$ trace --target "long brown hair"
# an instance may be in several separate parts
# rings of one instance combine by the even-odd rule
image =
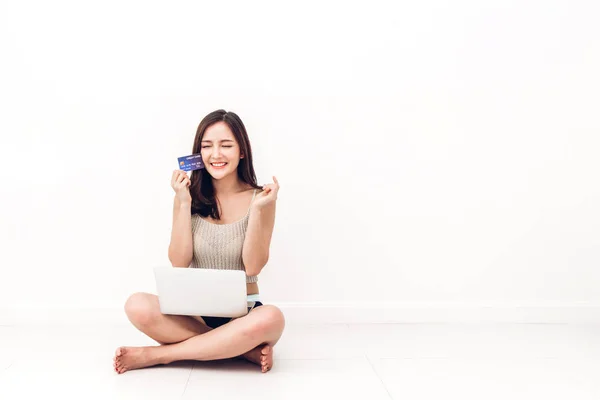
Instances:
[[[257,183],[253,163],[251,145],[244,124],[237,114],[220,109],[210,113],[204,117],[198,126],[192,150],[192,154],[201,154],[201,142],[207,128],[212,125],[218,122],[225,122],[232,132],[240,148],[240,154],[245,157],[239,160],[239,164],[237,168],[237,173],[240,180],[256,189],[263,189]],[[220,215],[212,181],[212,177],[205,168],[193,171],[191,177],[190,194],[192,198],[192,214],[197,213],[204,217],[209,216],[216,220],[220,220]]]

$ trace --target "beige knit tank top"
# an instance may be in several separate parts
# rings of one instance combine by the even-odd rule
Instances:
[[[198,214],[191,215],[193,250],[193,258],[189,268],[196,268],[217,269],[228,270],[240,270],[245,271],[245,267],[242,259],[242,250],[248,224],[250,210],[250,206],[245,216],[241,219],[235,222],[228,224],[215,224],[204,219]],[[252,283],[257,282],[259,276],[246,276],[246,283]],[[256,188],[252,197],[251,206],[256,194]]]

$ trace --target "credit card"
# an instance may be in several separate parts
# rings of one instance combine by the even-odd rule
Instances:
[[[203,162],[200,154],[192,154],[194,155],[183,156],[178,158],[178,162],[180,170],[187,171],[191,171],[201,169],[206,167]]]

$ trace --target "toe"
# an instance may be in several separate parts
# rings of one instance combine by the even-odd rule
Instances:
[[[271,349],[269,345],[265,345],[261,350],[261,354],[266,355],[270,353]]]

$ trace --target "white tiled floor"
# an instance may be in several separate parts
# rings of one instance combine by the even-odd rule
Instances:
[[[393,324],[371,325],[288,325],[280,342],[275,348],[275,368],[267,374],[260,373],[257,367],[243,361],[226,360],[209,362],[182,361],[171,365],[132,371],[118,376],[112,369],[112,354],[119,345],[152,345],[156,343],[129,326],[99,327],[0,327],[0,400],[41,398],[90,399],[280,399],[455,399],[600,399],[600,325],[563,325],[543,324],[495,325]]]

